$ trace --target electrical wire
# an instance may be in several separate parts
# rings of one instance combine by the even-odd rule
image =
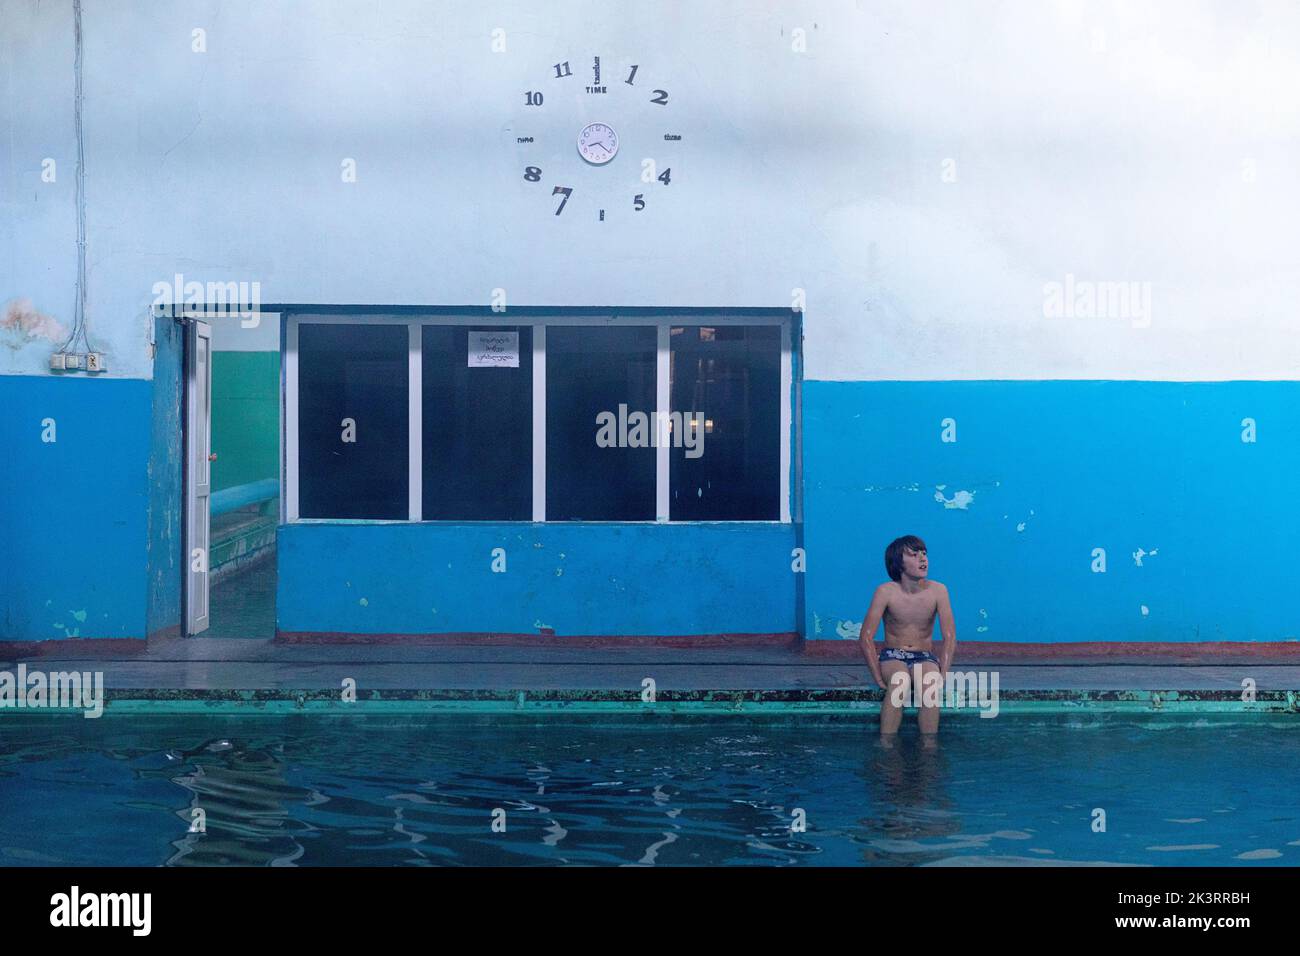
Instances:
[[[75,56],[74,64],[75,82],[74,112],[77,150],[76,185],[78,267],[73,329],[68,339],[56,354],[61,353],[76,352],[75,346],[79,341],[87,353],[93,351],[88,340],[85,327],[86,267],[83,103],[83,63],[82,8],[81,0],[73,0],[74,18]]]

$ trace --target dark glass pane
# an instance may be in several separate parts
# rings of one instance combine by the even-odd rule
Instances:
[[[424,326],[422,332],[423,519],[428,520],[532,520],[532,328],[525,327]]]
[[[681,440],[676,436],[677,420],[673,420],[673,446],[670,450],[670,519],[677,521],[704,520],[780,520],[780,368],[781,334],[779,326],[672,327],[671,332],[671,410],[688,423],[694,413],[700,424],[695,430],[683,426]]]
[[[304,518],[352,518],[403,519],[408,518],[408,328],[404,325],[343,325],[303,323],[298,328],[299,486],[299,515]],[[351,430],[344,424],[345,418],[355,423]]]
[[[547,520],[655,520],[655,449],[650,443],[655,411],[656,329],[652,327],[549,327],[546,333],[547,454]],[[598,442],[598,415],[620,417],[620,404],[625,425],[633,412],[650,417],[651,429],[644,430],[645,447],[602,447]],[[623,436],[635,438],[634,429],[622,428]]]

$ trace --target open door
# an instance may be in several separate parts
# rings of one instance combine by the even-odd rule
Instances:
[[[209,624],[210,503],[211,387],[211,328],[207,323],[196,321],[189,324],[187,337],[185,462],[186,484],[185,512],[186,530],[186,634],[191,635],[207,630]]]

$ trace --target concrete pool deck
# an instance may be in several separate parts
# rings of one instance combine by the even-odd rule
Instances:
[[[13,671],[22,662],[28,671],[102,671],[109,711],[244,710],[486,711],[557,710],[571,711],[784,712],[874,713],[881,696],[852,642],[780,645],[687,647],[658,644],[588,646],[583,640],[555,638],[524,643],[360,644],[302,643],[198,637],[134,642],[136,653],[125,654],[110,642],[49,641],[19,656],[6,649],[0,657],[0,670]],[[953,671],[995,673],[1001,711],[1017,712],[1300,713],[1300,644],[1275,645],[981,645],[973,642],[960,648]],[[343,703],[340,689],[347,678],[356,682],[356,703]],[[642,702],[643,680],[654,679],[656,702]],[[1243,700],[1243,680],[1254,680],[1254,700]]]

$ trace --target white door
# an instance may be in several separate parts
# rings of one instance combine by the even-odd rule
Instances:
[[[186,539],[187,543],[186,598],[187,635],[198,634],[209,627],[210,466],[211,396],[211,329],[206,322],[194,322],[189,326],[186,386]]]

